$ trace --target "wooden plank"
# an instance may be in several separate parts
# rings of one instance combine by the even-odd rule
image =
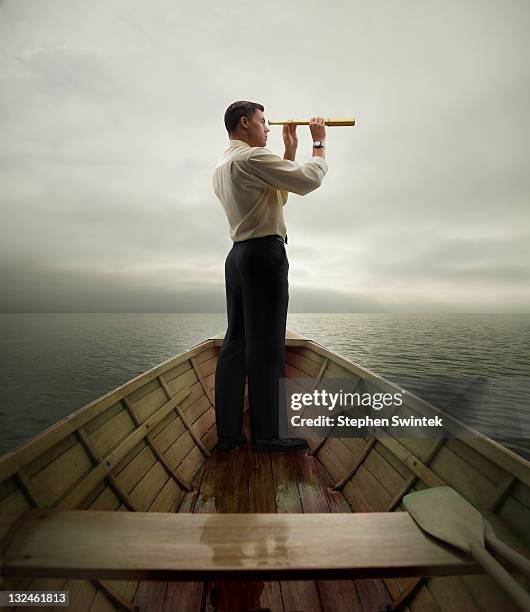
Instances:
[[[14,492],[19,488],[19,483],[15,477],[11,477],[0,483],[0,503]]]
[[[142,581],[139,585],[133,600],[134,605],[138,607],[141,612],[159,612],[163,607],[168,586],[168,581]]]
[[[43,504],[49,507],[53,505],[62,498],[64,494],[79,482],[91,469],[93,465],[87,453],[79,441],[77,444],[69,448],[63,455],[59,456],[31,479],[31,483],[37,493],[38,499],[42,500]]]
[[[191,514],[31,510],[19,520],[4,554],[3,575],[10,577],[30,576],[117,579],[138,578],[158,580],[208,576],[267,578],[328,578],[427,575],[450,575],[480,573],[480,569],[473,560],[435,542],[421,531],[406,512],[353,514],[267,514],[263,513]],[[81,538],[85,542],[82,550],[77,546]]]
[[[296,580],[298,581],[281,582],[282,599],[286,611],[301,612],[321,612],[319,597],[315,582],[312,580]]]
[[[358,457],[364,450],[366,445],[371,438],[372,440],[372,436],[368,436],[366,437],[356,437],[352,438],[344,437],[340,438],[340,440],[348,449],[351,453],[353,457]]]
[[[402,485],[398,490],[385,508],[385,512],[393,511],[400,503],[405,494],[412,488],[416,482],[418,477],[415,473],[411,473],[404,481]],[[438,451],[444,445],[444,439],[438,439],[440,440],[435,440],[428,454],[424,459],[424,464],[428,466]]]
[[[291,456],[284,453],[271,453],[271,459],[274,485],[276,506],[276,513],[301,513],[303,510],[298,487],[298,482],[291,461]]]
[[[140,510],[134,504],[127,493],[122,488],[119,482],[111,472],[106,475],[106,480],[108,484],[114,492],[123,502],[129,510],[134,511]],[[101,457],[99,455],[97,450],[92,443],[87,433],[83,427],[82,427],[76,432],[85,449],[94,463],[97,463],[101,461]]]
[[[316,467],[316,460],[312,456],[305,453],[293,453],[289,459],[285,458],[291,465],[298,484],[299,495],[304,513],[319,512],[329,512],[330,510],[326,495]]]
[[[125,492],[129,493],[136,485],[152,466],[155,462],[156,458],[149,446],[142,439],[141,443],[145,445],[143,447],[118,473],[118,470],[113,471],[121,487]]]
[[[321,447],[316,456],[321,463],[335,480],[339,481],[354,463],[355,459],[350,450],[344,445],[340,439],[334,438],[327,438],[325,444]]]
[[[135,423],[142,423],[163,406],[166,402],[168,398],[164,390],[159,383],[159,379],[157,378],[149,384],[151,388],[148,394],[140,396],[136,393],[122,399],[122,403],[128,402],[127,406],[129,411],[133,411]]]
[[[363,462],[365,458],[376,443],[378,439],[372,438],[367,442],[359,455],[345,475],[334,485],[335,490],[340,490],[352,477]]]
[[[376,512],[382,512],[388,504],[391,497],[388,493],[365,467],[361,465],[350,482],[353,488],[360,492],[364,498]]]
[[[492,496],[488,501],[488,510],[494,511],[500,506],[509,494],[516,481],[515,477],[507,473],[504,478],[497,486]]]
[[[198,499],[194,512],[211,514],[231,512],[240,513],[248,513],[249,505],[249,449],[243,446],[226,453],[220,452],[214,452],[208,460],[201,485],[201,493],[202,499]],[[244,604],[254,607],[258,605],[261,592],[260,585],[254,581],[244,584],[225,579],[207,581],[205,593],[205,610],[216,610],[245,609]],[[230,486],[226,486],[226,474],[230,474]]]
[[[387,448],[378,440],[378,441],[375,447],[377,450],[394,469],[399,473],[400,473],[403,478],[407,479],[410,477],[415,475],[406,465],[403,461],[396,456],[392,451]]]
[[[154,500],[159,494],[169,479],[167,472],[159,462],[156,462],[144,477],[135,487],[130,493],[130,497],[134,505],[142,511],[147,512]]]
[[[304,513],[311,512],[342,512],[350,510],[341,493],[327,488],[331,481],[325,471],[311,455],[304,453],[295,453],[291,460],[298,480],[300,496]],[[318,580],[316,584],[319,593],[322,610],[332,612],[338,610],[356,612],[361,610],[360,604],[354,582],[350,580]],[[342,503],[338,503],[338,499],[342,499]]]
[[[194,357],[199,366],[208,361],[208,362],[212,360],[216,361],[219,351],[217,347],[213,347],[203,350]]]
[[[291,364],[287,363],[285,365],[285,377],[293,380],[298,379],[303,379],[308,378],[306,373],[298,369]]]
[[[24,491],[33,506],[42,508],[47,506],[39,491],[25,472],[26,471],[22,469],[17,472],[17,476]]]
[[[73,433],[60,440],[24,467],[24,471],[30,479],[31,478],[56,459],[62,455],[78,442],[77,438],[74,433]]]
[[[217,434],[216,425],[214,424],[210,430],[201,438],[206,447],[211,451],[213,450],[218,441]]]
[[[187,351],[171,358],[120,386],[69,415],[42,433],[35,436],[22,445],[4,455],[0,460],[0,482],[9,477],[45,452],[81,426],[85,425],[95,417],[120,400],[181,363],[188,360],[214,345],[213,341],[207,341],[198,344]]]
[[[180,608],[184,611],[198,611],[202,609],[203,593],[205,589],[205,582],[201,580],[195,581],[169,581],[167,585],[166,597],[162,609],[166,612],[172,612]],[[202,469],[197,473],[191,482],[194,489],[193,491],[184,493],[183,499],[178,509],[179,514],[188,514],[193,512],[196,502],[199,498],[200,491],[204,473],[207,462],[205,462]]]
[[[163,487],[149,508],[148,507],[149,512],[173,512],[178,507],[184,496],[184,490],[177,486],[174,480],[169,479]]]
[[[524,506],[513,497],[508,497],[500,507],[497,512],[498,517],[506,523],[508,527],[520,536],[527,546],[530,546],[530,509]]]
[[[328,358],[337,365],[375,385],[379,391],[398,392],[404,392],[406,404],[418,412],[428,414],[439,414],[444,416],[444,423],[449,427],[454,426],[460,431],[470,435],[466,439],[466,443],[493,462],[514,475],[530,487],[530,462],[493,440],[476,431],[412,393],[387,380],[370,370],[311,340],[306,340],[305,350],[312,351],[318,355]]]
[[[322,378],[325,378],[329,371],[330,366],[330,362],[328,359],[324,359],[321,368],[319,372],[318,377],[319,383]],[[311,449],[310,454],[316,455],[320,449],[328,439],[329,435],[320,439]],[[354,392],[358,390],[362,381],[359,377],[354,388]],[[340,480],[344,480],[344,482],[341,486],[347,481],[347,476]],[[316,383],[315,388],[319,385]]]
[[[113,606],[120,610],[131,611],[132,609],[131,603],[118,593],[111,584],[107,584],[97,579],[93,579],[94,586],[104,593]],[[33,590],[37,591],[44,590],[60,590],[65,582],[63,578],[55,579],[38,578],[27,585],[26,590]],[[24,473],[22,469],[18,475],[25,488],[30,489],[34,486]],[[96,451],[90,444],[86,438],[85,441],[88,445],[86,449],[90,457],[97,458]],[[33,502],[40,508],[44,508],[44,502],[34,495]],[[106,504],[101,507],[106,510],[116,509],[110,504]],[[93,510],[97,508],[97,502],[92,505]],[[69,450],[76,447],[72,445]],[[81,435],[83,438],[84,431]]]
[[[165,454],[167,450],[186,430],[182,422],[175,412],[173,412],[166,416],[164,420],[152,430],[153,439],[160,450]]]
[[[120,498],[109,486],[105,486],[96,498],[90,503],[89,510],[111,510],[118,511],[122,509],[122,507],[127,510],[127,507]]]
[[[69,591],[69,610],[83,612],[90,610],[92,604],[98,594],[98,590],[91,581],[87,580],[73,579],[68,579],[64,587],[64,590]]]
[[[205,395],[209,401],[212,408],[214,408],[214,400],[212,396],[212,391],[210,390],[205,382],[204,378],[199,365],[192,356],[190,360],[193,369],[202,388]]]
[[[151,428],[151,433],[148,433],[145,437],[146,442],[158,460],[166,470],[170,477],[182,488],[188,491],[191,491],[191,486],[177,471],[173,469],[163,453],[154,441],[152,432],[154,428]],[[136,427],[140,427],[141,423],[140,418],[136,415],[133,404],[128,398],[123,398],[123,402],[130,415],[134,422]]]
[[[382,581],[378,580],[361,579],[355,581],[356,589],[364,611],[381,611],[386,610],[391,603],[391,599],[388,593],[384,587]]]
[[[204,393],[199,381],[196,379],[194,383],[191,379],[188,385],[184,385],[192,391],[189,396],[181,404],[182,409],[186,413],[190,404],[194,403],[198,399],[202,397],[205,398]],[[166,380],[166,383],[170,392],[173,393],[173,390],[170,386]],[[193,373],[192,369],[189,371]]]
[[[512,474],[528,486],[530,486],[530,464],[527,460],[493,440],[483,437],[479,437],[466,440],[470,446],[501,467],[508,472]]]
[[[165,374],[162,378],[167,389],[167,390],[171,396],[176,394],[184,388],[193,388],[197,385],[201,386],[190,363],[189,362],[187,371],[169,381]],[[202,394],[202,387],[201,392]]]
[[[84,425],[80,426],[90,435],[98,429],[106,424],[113,418],[123,412],[123,407],[120,401],[118,401],[93,418]]]
[[[204,585],[203,581],[189,582],[181,582],[167,581],[166,596],[162,607],[156,609],[152,612],[174,612],[181,610],[184,612],[193,612],[201,610],[201,604],[203,595]]]
[[[198,447],[194,446],[190,452],[185,458],[182,462],[179,468],[179,472],[185,480],[191,481],[196,473],[201,467],[205,460],[205,459]]]
[[[119,610],[128,611],[132,611],[133,609],[130,598],[127,597],[120,593],[119,588],[124,582],[109,582],[97,579],[92,579],[92,583],[98,590],[94,600],[94,605],[99,607],[89,609],[99,610],[101,600],[105,602],[102,606],[107,607],[109,603]],[[97,511],[102,510],[107,511],[112,510],[116,511],[120,500],[123,501],[122,496],[123,492],[119,486],[119,493],[113,485],[110,488],[106,487],[103,491],[90,505],[88,509],[92,511]],[[110,480],[114,480],[110,474]],[[80,588],[79,584],[74,588]],[[92,448],[91,453],[96,451]],[[124,501],[124,505],[128,506]]]
[[[158,379],[159,378],[155,378],[150,381],[144,385],[137,389],[133,391],[127,396],[132,403],[141,402],[147,400],[147,402],[154,392],[159,392],[157,393],[162,403],[158,405],[158,409],[164,402],[163,400],[164,394],[160,393],[161,389]]]
[[[485,476],[496,484],[500,483],[505,478],[507,471],[478,452],[469,445],[466,440],[462,440],[454,438],[448,438],[445,443],[446,447],[477,469]]]
[[[306,346],[298,346],[296,347],[290,347],[286,349],[286,353],[292,353],[301,356],[305,359],[312,361],[317,364],[320,365],[323,361],[320,355],[314,351],[306,348]]]
[[[328,505],[331,512],[351,512],[351,509],[346,499],[342,493],[334,490],[332,486],[333,480],[331,476],[319,461],[315,461],[315,466],[324,488],[324,492],[326,496]]]
[[[77,508],[81,503],[90,493],[114,468],[128,452],[147,436],[151,428],[157,424],[172,410],[177,407],[182,398],[187,396],[189,391],[185,389],[176,396],[172,398],[153,415],[133,431],[98,464],[63,497],[58,504],[59,508]],[[88,460],[88,455],[83,451]],[[117,479],[121,484],[121,478]]]
[[[195,358],[194,359],[196,365],[200,366],[200,370],[204,378],[210,378],[212,374],[215,374],[217,363],[218,356],[217,352],[211,351],[211,355],[209,358],[205,358],[205,353],[201,354],[202,362]]]
[[[118,608],[110,602],[110,601],[102,591],[98,590],[90,608],[90,612],[115,612]]]
[[[431,594],[442,611],[443,612],[480,612],[473,598],[459,577],[435,577],[428,580],[428,587]]]
[[[440,609],[436,602],[433,598],[431,594],[425,584],[421,584],[419,589],[414,598],[409,604],[411,612],[440,612]]]
[[[315,467],[316,462],[314,456],[303,453],[282,454],[279,458],[288,468],[287,478],[297,484],[299,505],[304,513],[312,512],[329,513],[329,507],[323,487]],[[334,583],[334,581],[319,580],[314,582],[310,580],[291,582],[284,581],[280,583],[283,601],[287,610],[300,605],[305,610],[320,612],[319,598],[318,594],[329,590],[329,582]],[[279,481],[278,472],[274,475]]]
[[[194,429],[196,433],[201,439],[215,424],[215,413],[213,409],[209,409],[201,415],[194,424]]]
[[[197,446],[206,457],[210,456],[210,452],[204,445],[198,436],[193,429],[180,406],[176,404],[175,410],[186,428],[187,429],[197,445]],[[169,400],[171,397],[171,391],[166,383],[165,379],[161,375],[158,379]]]
[[[132,603],[124,598],[116,589],[114,585],[109,583],[105,581],[97,581],[97,586],[102,594],[104,594],[111,604],[115,606],[116,609],[121,610],[127,612],[133,612],[135,609]],[[99,607],[94,609],[99,610]]]
[[[433,443],[434,438],[420,437],[400,436],[395,438],[405,449],[409,451],[415,456],[423,462],[425,457],[429,452]],[[412,415],[417,417],[422,416],[413,412]],[[408,411],[404,416],[412,413]],[[389,437],[387,433],[385,437]]]
[[[322,365],[325,365],[324,370],[327,366],[328,360],[323,360],[323,364],[321,365],[293,351],[286,351],[285,361],[286,365],[291,365],[302,373],[302,377],[309,378],[314,378],[317,380],[322,377],[321,371],[322,369]]]
[[[355,587],[355,583],[351,580],[340,580],[328,581],[318,580],[318,587],[322,604],[322,610],[325,612],[363,612],[364,608],[362,606]]]
[[[409,450],[395,439],[388,437],[379,438],[379,442],[395,455],[399,459],[414,473],[429,486],[442,486],[446,484],[441,478],[430,469],[416,456]]]
[[[183,404],[182,408],[183,412],[192,427],[197,420],[201,416],[206,412],[211,410],[211,405],[207,397],[203,394],[201,388],[201,393],[200,397],[193,402],[185,406]]]
[[[516,481],[511,492],[511,494],[515,499],[528,508],[530,508],[530,488],[524,485],[521,481]]]
[[[180,465],[196,446],[194,440],[188,430],[185,430],[185,433],[183,434],[166,450],[165,455],[169,463],[177,469]],[[180,470],[179,472],[182,477],[182,473]]]
[[[430,463],[430,469],[438,475],[447,485],[452,487],[475,506],[480,509],[484,510],[488,509],[490,500],[493,499],[495,492],[495,485],[470,464],[462,460],[449,449],[443,445]]]
[[[248,511],[254,513],[275,513],[275,494],[271,460],[271,455],[267,453],[248,453],[249,469],[249,502]],[[279,581],[262,582],[263,588],[258,597],[258,605],[254,606],[255,610],[266,609],[276,612],[283,612],[284,609]],[[248,417],[244,422],[248,424]],[[254,582],[254,588],[256,588],[256,582]]]
[[[250,470],[249,477],[249,512],[275,513],[275,493],[272,470],[271,458],[271,454],[267,453],[249,453]]]
[[[386,461],[386,459],[373,448],[362,465],[372,474],[389,495],[394,495],[402,486],[405,480],[400,473],[395,470],[391,464]]]
[[[374,509],[352,483],[348,482],[342,490],[343,494],[348,502],[352,511],[361,513],[366,512],[374,512]]]
[[[504,592],[496,585],[489,576],[463,576],[461,579],[466,588],[471,594],[477,606],[481,612],[520,612],[520,610],[515,606]]]

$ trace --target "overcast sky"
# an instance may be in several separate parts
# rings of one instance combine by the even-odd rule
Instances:
[[[529,165],[530,117],[529,0],[448,0],[360,1],[176,2],[172,0],[0,0],[0,86],[1,311],[225,311],[224,262],[231,245],[225,213],[212,190],[212,170],[229,141],[222,119],[229,103],[243,98],[264,104],[266,117],[355,116],[356,127],[327,128],[328,171],[321,188],[304,197],[291,194],[284,210],[288,234],[290,312],[411,311],[530,312],[530,178]],[[311,154],[309,128],[301,126],[297,161],[306,162]],[[272,126],[267,148],[283,156],[282,127]]]

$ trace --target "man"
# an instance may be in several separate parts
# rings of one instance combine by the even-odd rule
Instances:
[[[290,451],[309,447],[304,439],[279,437],[279,380],[285,377],[285,337],[288,300],[288,261],[285,246],[287,239],[283,210],[289,192],[305,195],[319,187],[328,168],[325,159],[325,120],[320,117],[310,119],[310,129],[314,141],[311,161],[301,165],[294,161],[297,147],[296,125],[283,125],[285,152],[283,159],[265,148],[269,130],[260,104],[239,100],[228,107],[224,119],[229,138],[229,145],[219,160],[213,175],[213,188],[226,213],[233,246],[226,259],[225,273],[228,327],[218,358],[215,381],[215,407],[219,450],[229,450],[247,442],[242,430],[245,380],[248,375],[250,424],[253,451],[259,452]]]

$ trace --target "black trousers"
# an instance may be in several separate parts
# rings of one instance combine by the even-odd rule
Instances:
[[[235,243],[227,256],[225,264],[225,275],[228,327],[218,358],[215,377],[215,403],[217,434],[219,438],[242,435],[245,381],[248,376],[249,409],[251,434],[253,438],[264,438],[277,437],[279,433],[279,379],[285,377],[285,337],[288,302],[288,274],[289,264],[283,239],[273,236],[266,236]]]

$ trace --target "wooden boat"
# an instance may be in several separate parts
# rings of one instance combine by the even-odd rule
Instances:
[[[402,497],[409,492],[439,485],[451,486],[489,518],[498,537],[528,557],[530,514],[530,463],[481,434],[465,439],[326,438],[309,440],[312,452],[256,454],[245,445],[228,453],[216,452],[214,393],[216,360],[224,335],[218,335],[196,345],[90,403],[0,459],[0,537],[2,541],[2,590],[68,590],[70,610],[209,610],[334,611],[425,610],[508,611],[516,608],[471,558],[426,536],[403,510]],[[390,393],[398,387],[374,373],[297,333],[286,333],[286,377],[349,378]],[[420,414],[429,405],[413,394],[407,394],[407,406]]]

